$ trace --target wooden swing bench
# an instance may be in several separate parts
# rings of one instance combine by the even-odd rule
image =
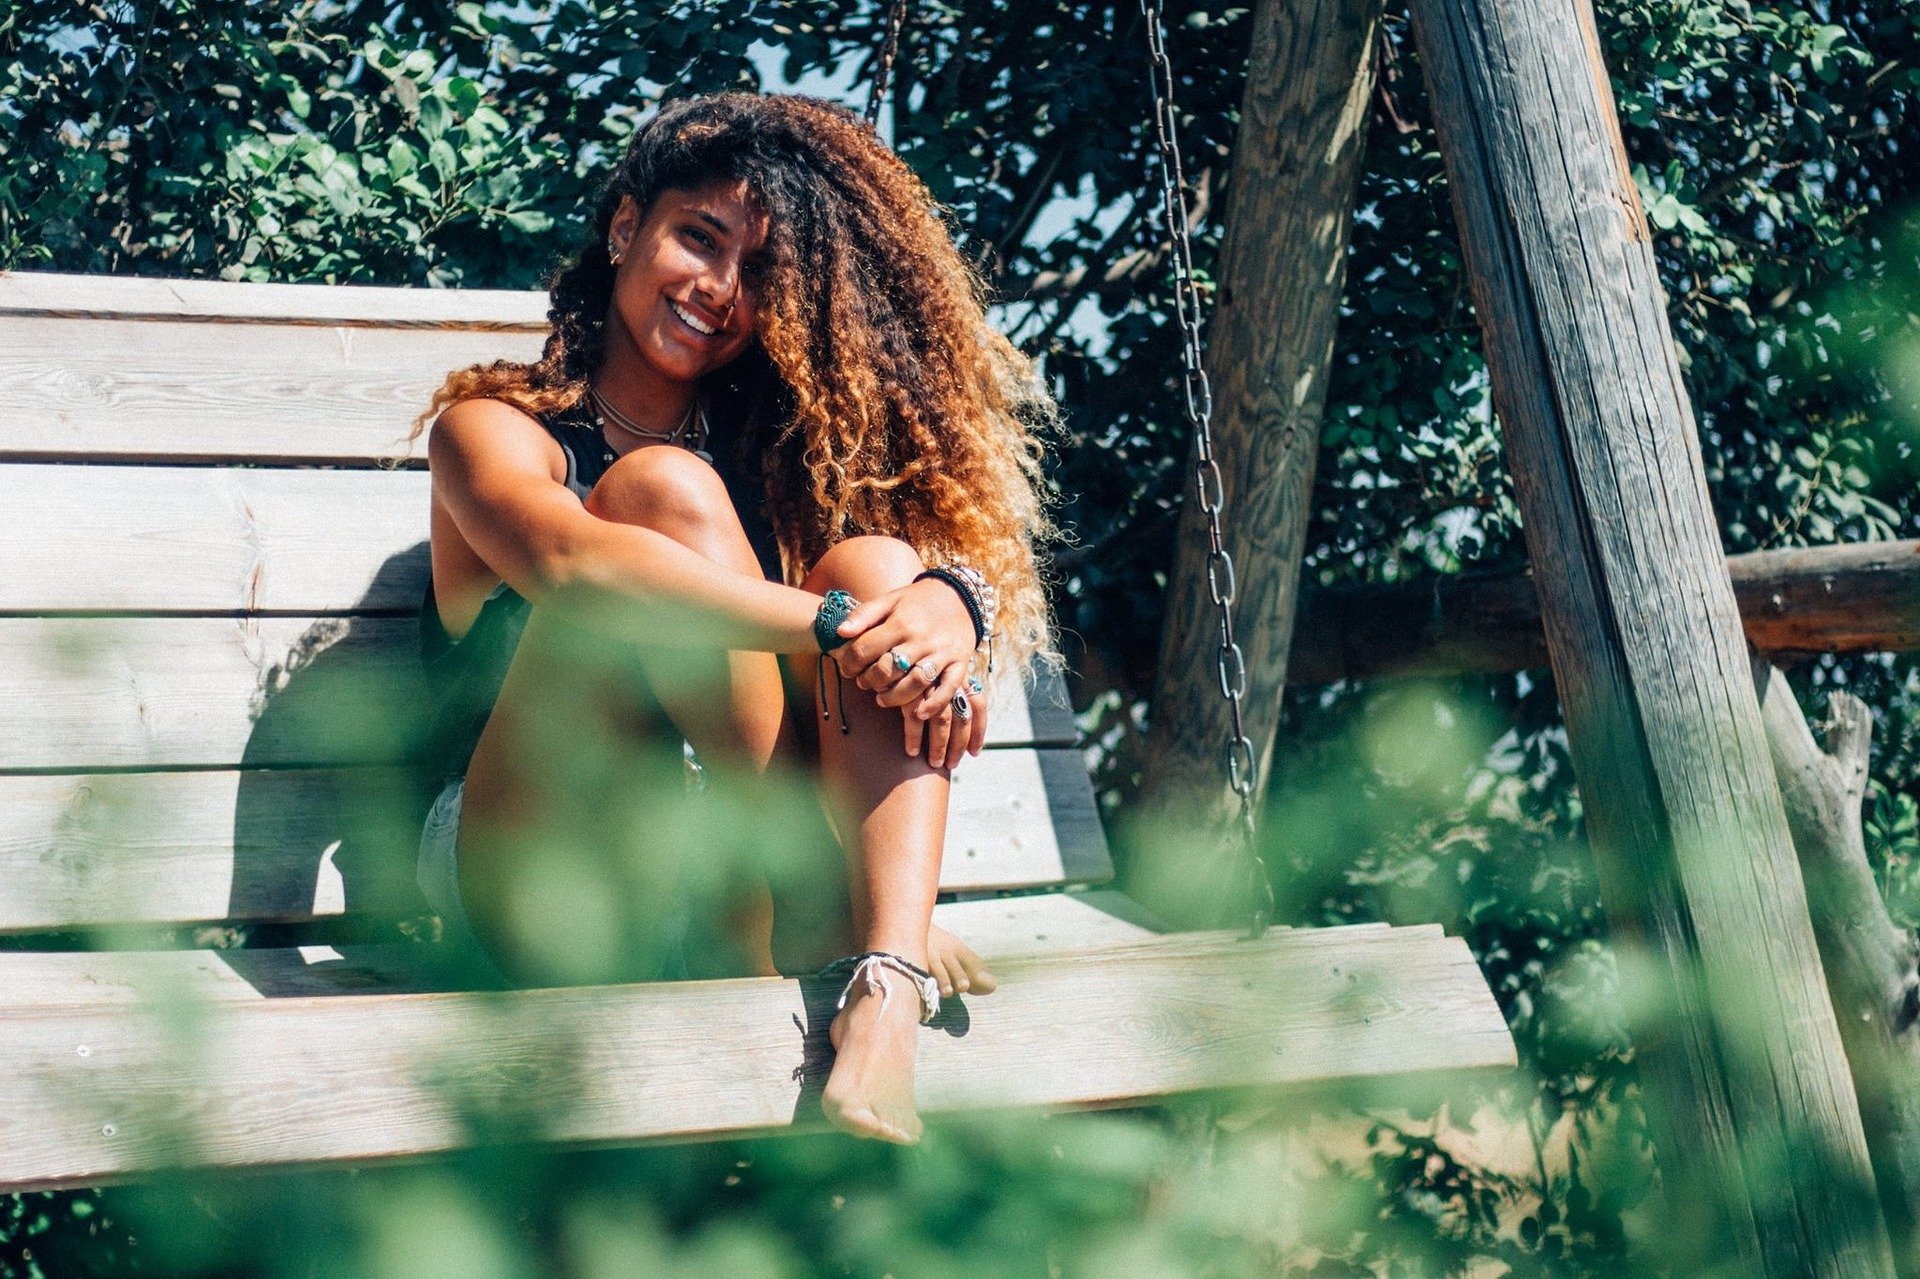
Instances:
[[[417,705],[414,614],[427,570],[428,477],[416,458],[395,468],[407,422],[449,368],[538,350],[545,298],[523,293],[233,284],[19,273],[0,277],[0,781],[0,985],[0,1191],[102,1182],[173,1166],[308,1163],[428,1155],[500,1135],[599,1145],[763,1133],[815,1122],[833,990],[783,978],[477,993],[448,990],[434,945],[343,941],[352,919],[419,913],[410,830],[377,818],[398,774],[391,743],[365,726],[384,709]],[[992,748],[957,771],[938,918],[997,962],[1003,988],[988,999],[956,999],[922,1038],[917,1090],[924,1109],[1113,1106],[1190,1090],[1270,1086],[1514,1065],[1511,1037],[1467,947],[1435,926],[1274,930],[1255,943],[1227,934],[1167,935],[1105,882],[1113,871],[1061,688],[1021,697],[1016,684],[996,699]],[[154,938],[185,924],[271,926],[278,948],[156,949]]]

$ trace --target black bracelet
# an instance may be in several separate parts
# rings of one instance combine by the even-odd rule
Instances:
[[[945,582],[958,594],[967,610],[975,632],[976,648],[988,638],[984,613],[971,585],[958,575],[942,567],[935,566],[920,573],[913,581],[931,578]]]

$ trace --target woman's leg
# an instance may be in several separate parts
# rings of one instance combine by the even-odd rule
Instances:
[[[775,755],[796,759],[799,748],[776,657],[770,653],[648,648],[592,636],[545,609],[534,610],[468,772],[460,835],[461,886],[476,928],[515,976],[531,980],[594,979],[606,966],[568,952],[579,921],[528,908],[528,887],[559,866],[590,883],[620,886],[618,907],[633,915],[663,903],[677,872],[672,824],[686,809],[681,793],[680,737],[694,743],[716,789],[770,784],[766,770]],[[671,445],[632,452],[610,469],[589,499],[589,509],[603,518],[653,527],[710,558],[718,569],[759,578],[761,571],[718,474],[706,463]],[[788,846],[813,849],[813,880],[841,878],[839,848],[815,800],[780,810]],[[637,980],[653,976],[657,945],[645,919],[626,927],[628,957],[605,976]],[[743,904],[750,877],[731,866],[732,906]],[[748,969],[767,971],[762,910],[756,960]],[[843,901],[820,922],[846,929]],[[768,811],[734,789],[728,800]]]
[[[839,689],[827,688],[834,718],[823,722],[814,710],[823,789],[847,853],[855,936],[859,950],[892,952],[923,968],[929,966],[928,937],[938,885],[950,786],[949,769],[905,753],[903,710],[879,705],[872,694],[847,682]],[[829,1120],[856,1133],[906,1143],[917,1139],[922,1128],[913,1104],[912,1081],[919,1003],[910,985],[896,973],[884,975],[892,994],[884,1000],[855,987],[832,1029],[837,1056],[822,1099]],[[829,548],[803,586],[820,594],[837,587],[864,601],[910,583],[925,565],[910,544],[892,538],[855,536]],[[795,683],[818,705],[817,661],[795,662]],[[844,693],[848,733],[840,730],[838,693]],[[830,686],[838,677],[830,662],[825,673]]]

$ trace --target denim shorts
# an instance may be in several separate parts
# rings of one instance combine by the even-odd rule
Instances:
[[[417,864],[417,881],[428,904],[442,921],[442,944],[473,963],[476,977],[501,986],[514,985],[494,961],[465,912],[459,888],[457,845],[465,778],[455,778],[446,784],[432,806],[423,825]],[[668,905],[667,942],[655,980],[682,980],[688,976],[684,939],[689,921],[685,902],[676,900]]]

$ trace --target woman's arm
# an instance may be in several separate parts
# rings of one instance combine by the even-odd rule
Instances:
[[[811,626],[821,600],[810,592],[742,574],[717,571],[712,561],[657,530],[604,520],[591,514],[554,475],[549,436],[531,417],[495,400],[467,400],[448,408],[437,421],[428,443],[435,495],[473,552],[523,597],[539,605],[559,605],[580,622],[617,637],[651,645],[803,653],[819,651]]]

